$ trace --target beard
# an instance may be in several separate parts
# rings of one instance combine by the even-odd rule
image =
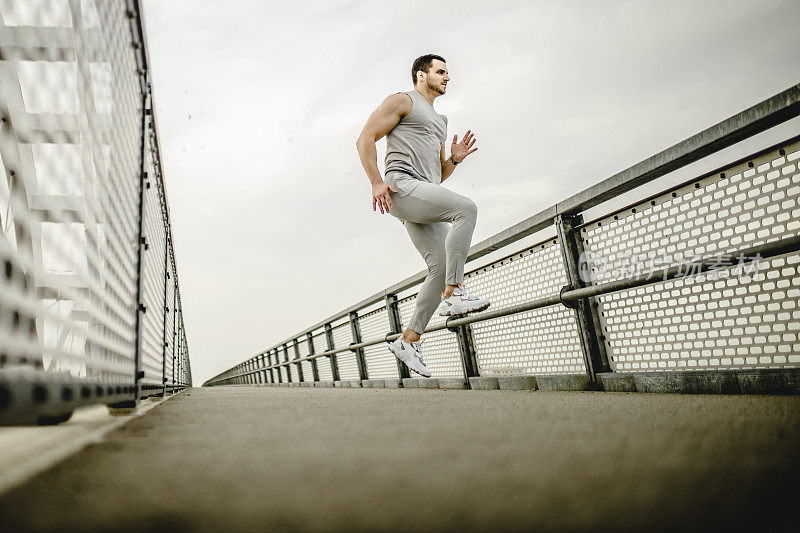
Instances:
[[[445,94],[445,91],[447,89],[442,87],[441,84],[437,85],[432,84],[430,81],[427,81],[427,86],[429,89],[434,91],[440,94]]]

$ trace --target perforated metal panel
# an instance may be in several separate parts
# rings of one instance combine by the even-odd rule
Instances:
[[[364,348],[368,371],[369,379],[385,379],[398,377],[398,369],[393,356],[385,343]],[[385,335],[389,330],[389,320],[387,311],[385,306],[359,317],[359,322],[362,340],[373,339]]]
[[[0,366],[23,364],[74,377],[125,382],[133,380],[135,270],[128,262],[135,258],[136,218],[133,208],[117,208],[136,204],[141,132],[141,98],[136,75],[136,59],[130,48],[130,33],[123,9],[106,8],[100,21],[92,3],[82,12],[58,11],[53,4],[0,3],[0,48],[0,104],[4,118],[0,134],[0,154],[4,178],[0,184],[0,256],[6,263],[6,281],[0,291],[1,313],[9,318],[0,322]]]
[[[592,275],[597,283],[618,279],[668,266],[684,265],[684,278],[599,297],[599,308],[612,369],[625,371],[660,370],[676,368],[745,368],[795,366],[800,362],[800,345],[797,341],[800,313],[796,310],[800,287],[797,255],[742,266],[736,252],[742,248],[791,236],[800,233],[800,174],[797,167],[800,143],[793,144],[721,171],[585,227],[582,234],[596,264]],[[692,263],[703,257],[715,257],[721,270],[693,277]]]
[[[347,351],[336,354],[339,370],[341,380],[358,380],[360,376],[358,370],[357,361],[353,352]],[[333,335],[335,348],[339,348],[347,346],[353,342],[351,328],[348,321],[345,321],[333,326]]]
[[[316,359],[321,382],[322,381],[331,381],[333,378],[330,363],[330,359],[327,357],[321,357]],[[316,353],[324,352],[328,349],[327,342],[324,330],[322,330],[312,335]]]
[[[0,168],[4,176],[0,183],[0,259],[5,263],[6,278],[0,282],[0,371],[22,366],[43,371],[34,379],[58,377],[66,384],[84,381],[115,384],[132,393],[135,376],[137,310],[142,303],[140,365],[145,375],[139,385],[152,388],[174,383],[191,384],[173,250],[167,250],[170,225],[153,114],[145,114],[145,99],[151,99],[137,4],[124,1],[0,0]],[[138,279],[140,186],[143,166],[151,186],[144,191],[144,233],[148,246],[143,255],[140,301],[136,300]],[[89,398],[83,395],[81,403],[100,400],[93,386]]]
[[[585,369],[578,331],[573,311],[558,305],[478,323],[472,326],[481,375],[524,374],[566,374],[583,373]],[[560,290],[567,282],[561,251],[557,240],[553,239],[473,272],[466,277],[465,284],[470,292],[491,300],[494,307],[504,307],[552,295]]]

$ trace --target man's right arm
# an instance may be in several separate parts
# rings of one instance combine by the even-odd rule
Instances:
[[[397,192],[382,180],[377,164],[377,152],[375,144],[397,125],[400,120],[411,111],[411,99],[405,94],[399,93],[387,97],[383,102],[371,115],[367,121],[356,143],[357,148],[362,165],[372,185],[373,205],[373,210],[379,205],[381,213],[388,212],[389,208],[393,207],[389,194],[389,190]]]

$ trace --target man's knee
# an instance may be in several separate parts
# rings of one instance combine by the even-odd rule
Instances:
[[[461,207],[461,211],[464,217],[468,219],[473,219],[473,220],[477,218],[477,205],[470,199],[465,197],[462,203]]]

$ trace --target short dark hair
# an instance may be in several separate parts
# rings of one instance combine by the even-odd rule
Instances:
[[[417,81],[416,76],[416,72],[421,71],[426,73],[431,68],[433,59],[438,60],[446,63],[446,60],[442,57],[438,55],[434,54],[427,54],[417,58],[413,63],[412,68],[412,83],[415,85]]]

